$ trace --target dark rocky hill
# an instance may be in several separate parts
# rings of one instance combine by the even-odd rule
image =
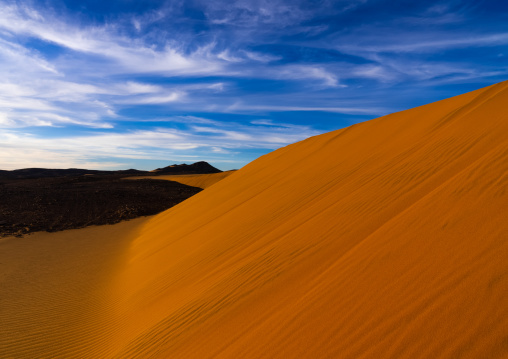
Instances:
[[[81,169],[76,168],[64,169],[30,168],[14,170],[10,171],[0,170],[0,179],[30,179],[41,178],[64,177],[72,176],[95,175],[127,175],[131,176],[140,175],[156,175],[179,174],[206,174],[223,172],[204,161],[200,161],[189,165],[187,164],[177,164],[158,169],[151,171],[145,171],[133,169],[113,171],[108,171]]]
[[[208,163],[204,161],[200,161],[190,165],[184,164],[177,164],[157,169],[150,172],[153,174],[159,175],[178,174],[205,174],[218,173],[222,171],[214,167]]]

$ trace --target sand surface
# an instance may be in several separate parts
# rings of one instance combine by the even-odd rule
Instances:
[[[227,177],[236,171],[224,171],[224,172],[209,174],[204,174],[174,175],[147,176],[132,177],[128,177],[125,179],[131,179],[135,180],[140,179],[160,179],[173,181],[181,183],[187,185],[204,189],[209,187],[221,180]]]
[[[9,296],[1,302],[2,323],[22,322],[19,329],[0,334],[0,352],[28,354],[33,342],[47,341],[37,347],[41,356],[92,357],[147,358],[508,358],[508,111],[508,82],[504,82],[475,92],[384,117],[302,141],[265,155],[195,196],[147,221],[120,240],[101,244],[115,247],[102,252],[92,245],[91,253],[101,252],[90,265],[88,250],[71,250],[63,260],[65,264],[77,255],[80,273],[57,271],[48,264],[46,280],[28,283],[36,277],[38,260],[28,265],[7,262],[7,271],[24,272],[25,281],[7,282]],[[23,328],[36,328],[41,332],[27,335]],[[75,291],[68,288],[74,279],[79,282]]]
[[[115,331],[114,312],[111,289],[119,268],[123,268],[126,251],[130,243],[136,236],[141,226],[150,217],[143,217],[114,225],[93,226],[82,229],[76,229],[53,233],[39,232],[20,238],[10,237],[0,238],[0,358],[99,358],[107,356],[108,342]]]

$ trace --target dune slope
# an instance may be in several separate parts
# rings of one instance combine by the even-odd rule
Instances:
[[[152,219],[132,244],[124,272],[118,282],[118,290],[127,294],[119,304],[125,314],[120,320],[127,323],[117,341],[119,357],[292,357],[395,358],[507,357],[508,305],[508,143],[508,82],[453,98],[391,115],[302,141],[264,156],[200,194]]]
[[[273,152],[257,160],[182,203],[148,220],[129,243],[111,252],[106,270],[107,288],[94,286],[94,296],[101,298],[102,306],[88,306],[86,318],[98,317],[108,325],[89,324],[83,331],[94,336],[80,345],[78,332],[62,353],[49,352],[52,357],[81,357],[92,352],[95,357],[140,358],[499,358],[508,357],[508,220],[508,81],[453,98],[387,116],[302,141]],[[14,334],[8,340],[9,349],[17,339]]]

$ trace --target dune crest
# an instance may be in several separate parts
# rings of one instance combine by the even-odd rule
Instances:
[[[329,358],[502,358],[508,356],[508,303],[506,299],[508,289],[508,160],[508,81],[476,91],[297,142],[264,156],[189,199],[147,221],[124,250],[113,253],[117,262],[109,291],[99,293],[107,304],[109,323],[103,334],[108,340],[89,351],[101,357],[139,358]],[[82,350],[76,343],[75,356]]]

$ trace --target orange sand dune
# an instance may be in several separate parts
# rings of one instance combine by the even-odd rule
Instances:
[[[40,348],[41,357],[48,353],[79,357],[92,353],[95,357],[142,358],[491,358],[508,358],[508,111],[508,81],[464,95],[383,117],[302,141],[270,153],[182,203],[148,220],[128,246],[109,251],[108,265],[99,271],[102,285],[80,292],[86,310],[82,314],[84,327],[61,327],[64,349]],[[24,353],[25,334],[20,332],[0,337],[0,353],[4,342]],[[56,323],[81,304],[68,301],[63,309],[53,308]],[[40,325],[41,332],[52,323],[48,319]],[[101,298],[103,302],[90,305],[90,298]],[[39,319],[23,318],[36,324]]]
[[[173,181],[181,183],[187,185],[200,188],[207,188],[230,175],[236,171],[226,171],[224,172],[210,174],[172,175],[151,176],[129,177],[125,179],[160,179]]]

